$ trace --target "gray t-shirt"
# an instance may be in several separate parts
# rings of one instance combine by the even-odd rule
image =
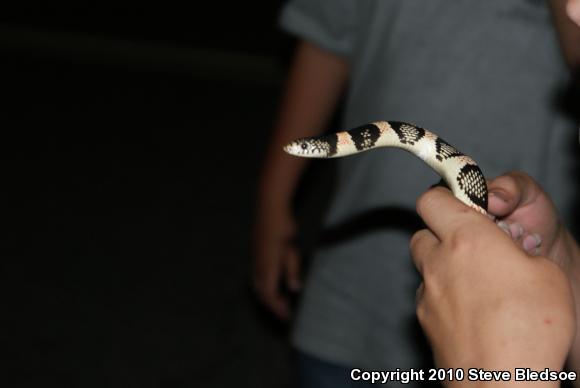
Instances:
[[[546,3],[540,0],[293,0],[286,5],[281,16],[281,25],[287,31],[348,59],[351,66],[351,76],[344,114],[345,129],[375,120],[408,121],[431,130],[476,160],[488,178],[512,170],[523,170],[537,179],[552,196],[563,214],[567,214],[573,194],[570,177],[572,161],[570,142],[577,142],[573,124],[564,118],[555,105],[557,93],[568,79]],[[414,334],[416,328],[414,294],[419,281],[409,257],[409,231],[386,225],[341,240],[318,250],[309,273],[295,326],[293,341],[296,347],[314,356],[345,365],[389,369],[418,367],[425,349],[418,348]],[[371,152],[339,160],[337,188],[324,224],[331,228],[376,213],[397,224],[403,218],[414,215],[415,201],[439,177],[418,159],[402,151],[390,149]]]

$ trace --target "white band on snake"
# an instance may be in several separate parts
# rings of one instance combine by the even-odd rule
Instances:
[[[420,158],[440,175],[457,198],[468,206],[483,214],[487,215],[488,193],[485,179],[480,169],[474,160],[461,152],[430,131],[407,123],[391,121],[381,121],[364,125],[347,131],[321,136],[300,139],[292,142],[285,146],[284,150],[291,155],[314,158],[332,158],[346,156],[381,147],[394,147],[403,149]]]

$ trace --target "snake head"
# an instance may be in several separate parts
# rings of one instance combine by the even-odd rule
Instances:
[[[310,138],[303,138],[292,142],[284,146],[284,151],[288,154],[301,157],[314,158],[324,158],[329,157],[329,147],[328,143],[322,140]]]

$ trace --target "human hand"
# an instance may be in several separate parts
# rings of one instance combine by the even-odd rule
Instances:
[[[290,211],[286,212],[275,209],[268,209],[259,212],[254,230],[253,240],[254,244],[254,255],[253,282],[255,290],[262,303],[280,319],[285,320],[289,318],[291,314],[288,298],[282,290],[281,286],[285,284],[288,290],[295,292],[299,291],[301,287],[300,271],[301,259],[297,249],[294,244],[296,228],[294,219]]]
[[[489,212],[503,221],[499,222],[507,223],[513,239],[527,252],[534,255],[541,255],[550,259],[566,270],[568,269],[572,258],[569,233],[558,217],[557,211],[552,201],[537,183],[527,174],[520,172],[511,172],[494,179],[488,183],[489,195]]]
[[[424,194],[418,201],[417,210],[429,228],[418,232],[412,237],[411,248],[413,259],[424,280],[417,294],[417,317],[431,343],[437,366],[444,368],[484,368],[488,370],[507,370],[522,367],[558,370],[562,368],[574,336],[575,326],[573,299],[567,278],[558,266],[542,257],[531,257],[517,247],[509,237],[489,219],[471,210],[455,198],[447,189],[435,188]]]

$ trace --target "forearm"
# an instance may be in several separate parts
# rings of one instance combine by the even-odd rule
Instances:
[[[334,112],[347,78],[348,68],[346,61],[309,43],[304,42],[299,45],[290,72],[285,93],[283,98],[271,141],[264,161],[259,190],[259,202],[264,206],[280,207],[289,206],[294,191],[300,176],[306,165],[306,160],[301,158],[295,158],[285,154],[282,150],[283,145],[297,138],[311,136],[321,133],[328,123]]]

